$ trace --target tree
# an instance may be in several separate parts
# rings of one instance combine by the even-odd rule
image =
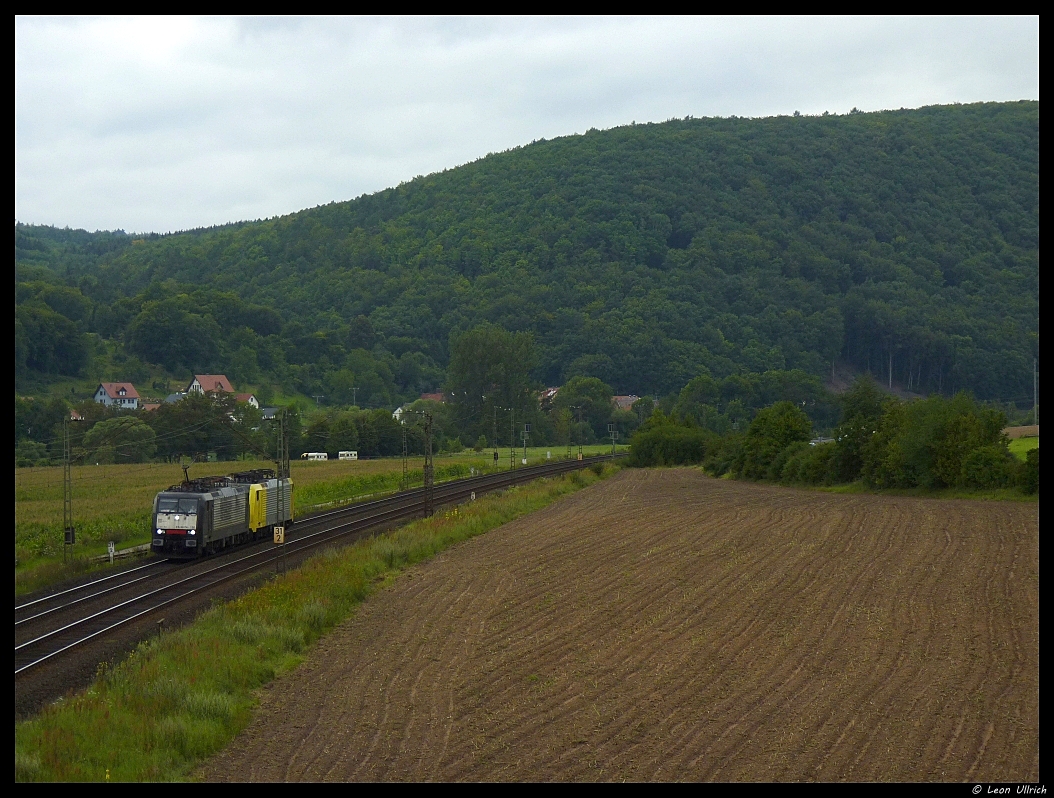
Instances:
[[[76,325],[67,318],[43,305],[15,306],[15,361],[16,375],[20,376],[25,367],[42,373],[77,375],[87,362],[88,352],[85,336],[79,332]]]
[[[536,363],[533,337],[528,333],[513,333],[494,325],[486,324],[460,334],[452,334],[450,340],[451,357],[447,372],[446,390],[451,396],[457,410],[458,419],[463,428],[475,426],[478,432],[486,427],[494,408],[498,408],[499,412],[512,408],[519,412],[537,410],[537,403],[533,396],[530,374]]]
[[[156,450],[156,435],[150,427],[139,419],[127,415],[99,422],[85,435],[83,443],[88,460],[99,462],[134,463],[141,463],[153,456]]]
[[[354,413],[342,412],[336,415],[330,427],[330,445],[334,452],[358,450],[359,444],[358,431],[354,421]]]
[[[155,411],[143,415],[144,419],[157,434],[158,456],[169,459],[187,456],[202,458],[212,451],[221,459],[233,459],[245,451],[259,452],[268,446],[266,436],[256,431],[260,425],[260,413],[246,403],[238,403],[230,394],[208,395],[194,393],[174,403],[165,403]]]
[[[596,377],[572,377],[558,392],[553,402],[554,408],[559,411],[564,409],[571,410],[576,421],[580,418],[588,425],[596,438],[602,440],[607,437],[607,425],[612,418],[613,408],[613,392],[611,387]]]
[[[204,316],[189,312],[183,308],[190,298],[184,297],[146,302],[141,311],[129,326],[127,333],[130,350],[147,361],[161,365],[171,371],[190,370],[209,367],[215,360],[218,353],[221,334],[219,326],[211,316]]]
[[[870,377],[864,374],[856,380],[848,391],[841,396],[842,412],[842,421],[835,431],[836,445],[833,468],[838,481],[849,482],[859,478],[862,469],[864,449],[877,429],[881,418],[886,397]]]
[[[812,429],[811,422],[803,411],[791,402],[778,402],[771,406],[760,410],[751,423],[744,438],[743,445],[742,463],[740,473],[747,478],[760,479],[766,475],[770,466],[784,449],[796,442],[809,440]]]
[[[1005,438],[1002,433],[1006,418],[1002,411],[978,405],[968,394],[960,393],[950,399],[938,396],[906,403],[891,399],[886,401],[877,429],[863,450],[863,477],[870,484],[880,487],[915,487],[938,488],[956,486],[976,487],[1008,482],[1009,455]],[[993,470],[990,474],[983,473],[987,467]]]

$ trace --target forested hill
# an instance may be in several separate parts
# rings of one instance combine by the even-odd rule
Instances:
[[[441,383],[451,333],[489,321],[513,331],[532,331],[540,360],[533,376],[549,385],[579,374],[600,377],[620,392],[663,394],[679,390],[693,377],[791,368],[823,376],[835,361],[895,382],[919,392],[973,390],[979,398],[1017,398],[1032,394],[1032,359],[1038,353],[1038,101],[821,116],[672,120],[540,141],[370,195],[269,220],[163,236],[92,233],[16,225],[16,364],[23,374],[84,368],[85,357],[34,351],[33,335],[61,316],[77,329],[115,340],[132,356],[175,372],[221,369],[249,381],[294,381],[303,393],[331,393],[335,371],[352,373],[392,400]]]

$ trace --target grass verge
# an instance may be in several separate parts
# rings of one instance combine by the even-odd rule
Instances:
[[[124,661],[112,669],[102,668],[92,688],[57,703],[33,719],[15,724],[15,781],[170,781],[186,779],[204,759],[221,750],[248,722],[255,704],[254,691],[299,664],[317,639],[349,616],[366,597],[407,566],[429,559],[441,550],[523,516],[617,471],[617,465],[606,464],[552,479],[539,480],[456,508],[349,547],[324,552],[296,570],[236,600],[213,608],[185,629],[143,643]]]
[[[973,489],[959,488],[894,488],[882,489],[869,487],[859,480],[855,482],[831,486],[801,485],[796,484],[789,487],[839,494],[867,494],[885,496],[903,496],[938,499],[958,499],[986,501],[1038,502],[1038,494],[1025,494],[1018,488]]]
[[[155,493],[183,479],[179,465],[170,463],[151,463],[135,465],[75,466],[72,473],[74,521],[78,543],[63,553],[63,488],[61,467],[15,468],[15,596],[20,596],[106,566],[92,565],[91,558],[105,553],[110,540],[122,548],[150,542],[150,510]],[[331,507],[396,492],[402,479],[402,463],[399,457],[356,461],[292,462],[293,503],[297,517],[318,508]],[[506,448],[496,467],[488,451],[437,455],[434,462],[438,482],[508,468],[509,458]],[[252,468],[274,467],[268,461],[232,461],[193,464],[191,476],[219,475]],[[562,457],[562,448],[533,447],[527,452],[530,465],[546,462],[547,452]],[[423,485],[422,457],[417,456],[410,459],[409,487]],[[586,455],[607,453],[611,447],[586,446]]]

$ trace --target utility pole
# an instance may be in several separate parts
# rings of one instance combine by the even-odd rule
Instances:
[[[64,564],[66,560],[67,549],[75,543],[75,531],[72,521],[72,488],[70,456],[71,452],[69,433],[69,419],[67,414],[63,421],[63,494]]]
[[[528,423],[524,423],[524,429],[522,435],[523,443],[524,447],[523,464],[526,465],[527,457],[528,440],[531,429],[531,425]]]
[[[511,415],[510,426],[510,470],[515,469],[515,452],[516,448],[515,435],[515,408],[510,408]]]
[[[289,477],[289,457],[286,418],[287,411],[283,410],[279,416],[279,430],[277,438],[276,464],[277,470],[277,500],[276,505],[277,515],[274,533],[274,542],[282,547],[276,566],[276,571],[279,566],[283,574],[285,570],[285,525],[287,512],[286,493],[286,482]]]
[[[400,418],[400,422],[402,435],[402,469],[401,490],[404,491],[408,489],[408,455],[407,436],[406,423],[404,419]]]
[[[496,416],[497,408],[495,404],[493,408],[492,445],[493,443],[493,459],[496,468],[499,456],[498,453],[497,426]]]
[[[434,466],[432,452],[433,418],[431,412],[424,412],[425,420],[426,443],[424,473],[425,506],[426,516],[431,516],[434,511]]]
[[[313,395],[313,398],[316,398],[316,407],[320,407],[320,400],[321,398],[325,398],[325,395]]]
[[[578,449],[578,460],[582,460],[584,456],[583,453],[583,445],[580,439]],[[577,410],[578,422],[580,425],[582,422],[582,406],[579,406],[575,409]]]
[[[577,408],[570,405],[567,409],[567,414],[566,418],[567,422],[567,460],[572,460],[572,439],[573,417],[572,411]]]
[[[353,405],[357,407],[357,387],[353,386]]]

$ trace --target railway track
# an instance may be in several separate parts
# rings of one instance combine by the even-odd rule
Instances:
[[[116,640],[126,649],[148,635],[161,632],[157,623],[163,615],[184,620],[217,596],[228,596],[282,567],[293,567],[326,545],[345,545],[425,512],[426,498],[423,487],[303,518],[289,530],[284,551],[267,540],[245,545],[224,554],[190,562],[157,560],[15,605],[15,651],[16,713],[27,701],[19,701],[20,683],[37,681],[56,685],[43,693],[62,695],[71,683],[62,677],[70,662],[85,661],[98,663],[110,657]],[[433,491],[433,507],[462,502],[477,494],[586,467],[612,458],[607,455],[580,460],[560,461],[437,484]],[[28,692],[40,694],[39,687]]]

